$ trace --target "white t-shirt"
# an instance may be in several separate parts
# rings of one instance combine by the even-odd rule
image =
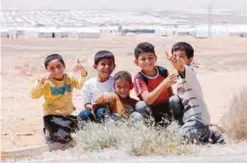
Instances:
[[[81,92],[83,105],[90,103],[94,103],[98,97],[104,93],[105,92],[114,92],[114,79],[111,75],[110,77],[107,81],[103,82],[99,82],[97,78],[92,78],[86,81],[85,84],[84,84]]]
[[[185,112],[184,111],[183,122],[185,123],[188,121],[193,120],[197,120],[201,122],[206,125],[210,124],[210,119],[206,104],[205,103],[203,98],[203,94],[198,80],[196,74],[191,66],[186,66],[185,64],[185,76],[186,77],[182,78],[183,74],[179,75],[177,91],[178,95],[181,99],[184,106]]]

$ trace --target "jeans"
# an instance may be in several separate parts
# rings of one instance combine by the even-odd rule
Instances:
[[[87,120],[94,121],[100,121],[104,119],[107,111],[109,109],[103,108],[98,108],[94,113],[90,110],[86,109],[80,112],[78,116],[79,120],[84,121],[89,121]]]

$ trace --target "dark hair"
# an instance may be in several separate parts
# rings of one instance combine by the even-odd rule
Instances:
[[[95,54],[94,59],[94,64],[98,65],[97,64],[101,61],[99,60],[106,59],[112,59],[114,64],[115,64],[115,58],[112,52],[106,50],[103,50],[99,51]]]
[[[194,55],[194,51],[193,47],[189,44],[185,42],[179,42],[175,44],[174,44],[172,48],[172,53],[179,50],[181,51],[185,51],[186,55],[188,59],[192,58]]]
[[[128,81],[131,85],[132,83],[132,77],[130,73],[126,71],[121,71],[117,72],[114,76],[114,81],[116,82],[118,80],[123,80]]]
[[[138,59],[138,57],[139,57],[141,53],[144,53],[146,52],[149,53],[147,52],[154,53],[155,56],[155,49],[153,45],[147,42],[141,42],[143,43],[139,43],[135,49],[134,54],[135,54],[135,58]]]
[[[44,63],[46,70],[50,61],[51,62],[53,60],[58,59],[64,66],[65,64],[65,63],[61,55],[57,54],[53,54],[49,55],[45,58]]]

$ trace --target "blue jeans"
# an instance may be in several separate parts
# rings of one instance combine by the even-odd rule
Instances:
[[[78,116],[79,120],[84,121],[89,121],[87,120],[96,121],[100,121],[104,119],[105,118],[106,110],[108,109],[104,108],[101,108],[97,109],[93,114],[91,110],[86,109],[80,112]]]

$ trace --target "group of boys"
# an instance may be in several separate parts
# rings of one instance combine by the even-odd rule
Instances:
[[[84,124],[89,121],[100,122],[104,122],[109,119],[114,120],[127,119],[125,120],[151,122],[155,125],[162,126],[168,126],[172,121],[176,121],[180,127],[180,133],[188,140],[196,141],[200,143],[225,143],[224,139],[221,133],[210,125],[210,117],[205,103],[203,97],[201,87],[191,64],[194,56],[194,51],[192,46],[185,42],[179,42],[173,45],[171,53],[166,52],[166,56],[176,70],[174,73],[169,73],[167,69],[156,65],[157,57],[154,46],[147,42],[141,42],[135,49],[135,64],[142,70],[135,75],[133,82],[130,73],[126,71],[119,71],[113,76],[111,76],[115,68],[115,60],[114,56],[110,51],[104,50],[97,52],[94,57],[94,68],[97,72],[97,77],[91,78],[87,80],[87,72],[78,59],[76,66],[72,69],[76,73],[81,73],[79,78],[65,73],[65,63],[62,57],[58,54],[52,54],[46,57],[44,62],[48,75],[37,80],[31,92],[32,98],[38,98],[43,96],[45,100],[44,106],[44,127],[43,131],[47,142],[51,144],[55,142],[63,143],[67,143],[72,140],[71,133],[77,130],[80,124]],[[73,88],[82,89],[82,100],[84,108],[77,117],[71,114],[75,109],[72,102],[72,94]],[[130,97],[130,92],[133,87],[140,101]],[[177,84],[177,93],[175,96],[172,89],[173,84]]]

